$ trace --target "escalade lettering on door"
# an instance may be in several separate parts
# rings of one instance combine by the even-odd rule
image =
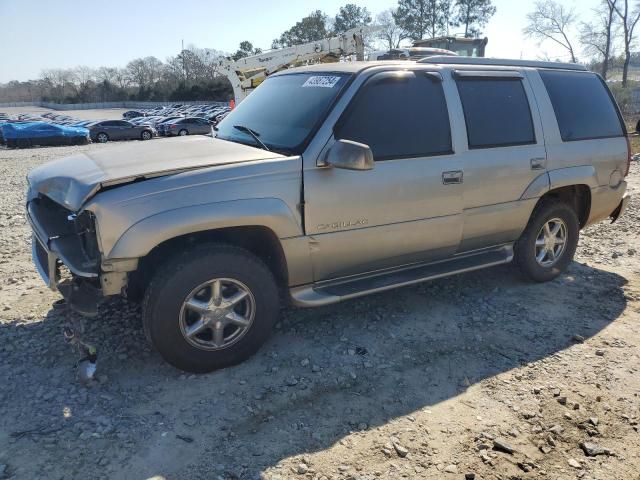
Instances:
[[[324,224],[319,224],[317,227],[319,231],[326,230],[334,230],[354,227],[367,225],[369,219],[355,219],[357,220],[340,221]]]

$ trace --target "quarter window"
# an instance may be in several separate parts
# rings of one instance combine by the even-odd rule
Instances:
[[[451,153],[451,134],[447,107],[440,78],[431,77],[425,72],[383,72],[372,77],[363,87],[338,123],[335,130],[336,138],[359,142],[369,146],[376,161],[398,158],[409,158]]]
[[[558,123],[562,141],[571,141],[622,136],[624,132],[617,109],[611,96],[600,78],[593,73],[539,70],[539,72],[549,95]]]
[[[463,107],[467,131],[469,148],[487,148],[529,144],[535,143],[534,129],[528,100],[521,80],[516,78],[464,77],[457,80],[457,86]]]

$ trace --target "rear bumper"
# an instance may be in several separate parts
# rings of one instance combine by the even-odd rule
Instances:
[[[611,223],[614,223],[625,211],[632,196],[626,191],[617,208],[612,212],[610,216],[612,220]]]
[[[616,218],[622,214],[623,209],[622,206],[623,203],[625,208],[628,203],[627,184],[626,180],[614,187],[608,186],[601,186],[591,189],[591,207],[589,217],[586,225],[590,225],[607,219],[614,216],[617,212]]]

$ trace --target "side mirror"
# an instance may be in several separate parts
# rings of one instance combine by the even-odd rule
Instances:
[[[369,170],[373,169],[374,163],[372,152],[368,145],[348,140],[337,140],[330,148],[327,152],[324,159],[324,164],[338,168],[350,170]]]

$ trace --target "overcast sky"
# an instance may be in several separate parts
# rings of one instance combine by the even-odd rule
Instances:
[[[301,18],[317,8],[333,17],[344,3],[354,3],[368,8],[374,15],[397,4],[395,0],[324,0],[320,2],[308,0],[153,0],[149,1],[111,0],[100,2],[82,0],[0,0],[0,37],[3,46],[0,67],[0,82],[37,78],[43,69],[72,67],[82,65],[94,67],[105,66],[123,66],[133,58],[152,55],[164,60],[180,51],[181,43],[231,52],[236,50],[240,41],[247,40],[264,49],[269,49],[271,41]],[[494,0],[497,12],[483,33],[489,38],[486,56],[514,58],[567,57],[550,43],[538,47],[534,41],[523,39],[522,30],[525,24],[525,14],[533,8],[534,0]],[[575,7],[582,19],[587,20],[598,0],[559,0],[563,5]]]

